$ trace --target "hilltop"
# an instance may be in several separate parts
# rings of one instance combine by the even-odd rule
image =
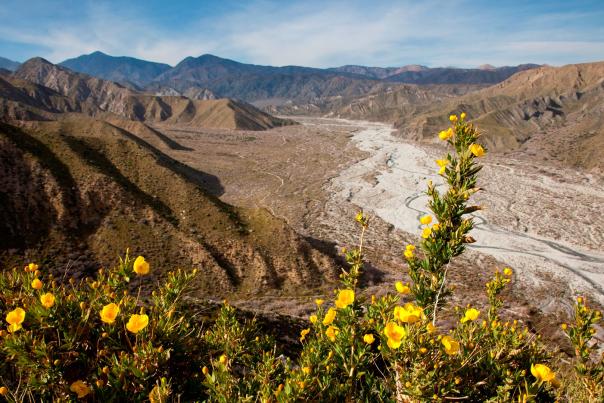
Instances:
[[[239,101],[224,99],[196,100],[181,96],[156,96],[129,89],[116,83],[72,71],[66,68],[55,65],[41,58],[33,58],[24,63],[10,76],[2,78],[2,89],[0,95],[4,104],[19,104],[17,108],[5,106],[5,113],[13,118],[42,117],[50,118],[48,113],[56,113],[76,112],[99,118],[114,116],[149,123],[163,122],[214,128],[260,130],[291,123],[292,122],[270,116],[254,107]]]
[[[396,125],[403,137],[415,139],[434,138],[434,134],[446,123],[443,111],[453,113],[464,110],[482,130],[487,133],[484,140],[491,151],[504,152],[516,151],[539,159],[561,163],[568,166],[590,169],[602,169],[604,153],[604,62],[598,62],[554,67],[543,67],[521,72],[496,85],[458,97],[427,105],[413,113],[401,113],[396,121]]]
[[[151,62],[135,58],[123,56],[121,57],[110,56],[100,51],[97,51],[90,54],[81,56],[63,61],[59,64],[74,71],[83,73],[107,80],[117,82],[123,85],[135,88],[142,88],[156,77],[171,68],[169,64]]]

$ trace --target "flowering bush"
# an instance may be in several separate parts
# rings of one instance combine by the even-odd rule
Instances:
[[[225,303],[215,321],[205,326],[186,309],[181,299],[195,273],[172,272],[151,295],[143,295],[131,279],[149,274],[152,265],[140,256],[133,260],[127,254],[115,269],[99,271],[95,279],[58,281],[34,264],[0,274],[0,309],[7,325],[0,333],[0,396],[10,401],[74,400],[167,402],[185,400],[286,402],[293,401],[382,401],[413,402],[451,400],[484,401],[604,401],[604,361],[597,354],[593,328],[602,318],[601,313],[589,307],[583,297],[577,299],[573,322],[561,326],[575,350],[572,367],[563,365],[523,323],[500,318],[501,294],[513,277],[511,267],[496,272],[485,287],[489,306],[480,309],[474,306],[455,307],[455,324],[438,317],[452,292],[447,283],[448,262],[463,252],[466,244],[474,241],[469,234],[473,220],[467,215],[479,209],[466,203],[479,189],[476,178],[481,168],[478,161],[487,152],[479,143],[479,133],[463,114],[450,116],[452,125],[437,136],[454,150],[436,161],[447,188],[442,194],[431,182],[427,189],[431,214],[420,217],[421,239],[417,245],[406,245],[403,252],[411,283],[395,282],[391,294],[367,298],[359,291],[359,280],[363,273],[363,241],[370,219],[361,212],[355,217],[361,232],[359,246],[343,252],[347,263],[332,303],[317,298],[317,308],[300,334],[301,351],[279,344],[261,332],[255,321],[238,321],[235,308]]]

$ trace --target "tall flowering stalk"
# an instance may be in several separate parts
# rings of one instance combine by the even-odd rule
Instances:
[[[409,273],[413,283],[411,290],[418,304],[428,313],[432,313],[435,320],[439,304],[443,304],[450,292],[446,282],[448,266],[450,260],[464,252],[465,244],[474,242],[473,238],[468,235],[473,227],[473,221],[467,215],[481,208],[477,206],[468,206],[468,198],[481,189],[476,186],[478,173],[482,167],[476,160],[485,154],[485,149],[477,142],[480,135],[476,128],[465,120],[465,112],[459,118],[455,115],[450,115],[451,127],[439,134],[440,139],[447,142],[454,149],[454,153],[450,153],[436,162],[440,167],[439,173],[445,180],[448,187],[444,193],[440,192],[431,181],[428,185],[427,194],[430,198],[428,205],[437,222],[431,225],[432,217],[428,215],[421,218],[420,222],[424,225],[420,247],[422,255],[418,256],[413,253],[414,247],[409,244],[404,255],[409,267]]]

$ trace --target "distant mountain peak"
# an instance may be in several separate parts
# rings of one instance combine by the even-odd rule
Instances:
[[[96,51],[89,54],[66,60],[60,63],[60,65],[75,71],[98,77],[104,79],[113,81],[135,89],[139,89],[143,87],[153,80],[153,79],[171,68],[171,66],[161,63],[152,62],[127,56],[114,56],[108,55],[100,51]]]
[[[21,65],[22,68],[28,66],[47,65],[54,66],[54,64],[47,60],[41,57],[34,57],[29,59],[22,64]]]
[[[495,70],[496,68],[496,67],[490,64],[483,64],[478,67],[478,69],[483,70]]]
[[[19,67],[20,63],[0,56],[0,68],[5,69],[10,71],[14,71]]]

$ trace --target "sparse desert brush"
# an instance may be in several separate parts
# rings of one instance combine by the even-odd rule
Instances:
[[[343,251],[347,263],[332,301],[316,300],[317,308],[300,334],[301,350],[278,346],[290,354],[278,355],[276,345],[253,321],[241,322],[236,317],[236,309],[225,302],[216,321],[202,329],[201,321],[194,321],[182,303],[182,296],[195,273],[173,272],[150,295],[132,294],[132,278],[146,275],[151,269],[143,257],[132,260],[127,255],[114,270],[101,270],[93,280],[58,282],[34,264],[0,274],[0,308],[7,324],[0,337],[0,395],[10,401],[33,400],[146,401],[250,401],[273,402],[306,401],[384,401],[407,402],[440,401],[604,401],[604,361],[595,354],[594,325],[602,319],[601,313],[590,308],[583,297],[577,299],[573,321],[562,326],[576,352],[571,365],[567,365],[520,321],[500,318],[501,293],[512,281],[512,268],[498,270],[484,287],[489,304],[483,308],[469,304],[451,309],[457,316],[453,324],[439,317],[453,292],[447,283],[448,264],[471,243],[472,213],[480,208],[467,203],[478,190],[479,159],[487,152],[479,143],[479,133],[463,114],[450,116],[451,126],[438,134],[453,150],[436,161],[447,188],[440,192],[431,182],[427,185],[431,214],[418,218],[422,226],[420,243],[403,246],[411,283],[395,282],[391,292],[380,298],[362,296],[359,287],[364,265],[363,242],[370,220],[362,211],[356,217],[361,233],[359,246]]]

